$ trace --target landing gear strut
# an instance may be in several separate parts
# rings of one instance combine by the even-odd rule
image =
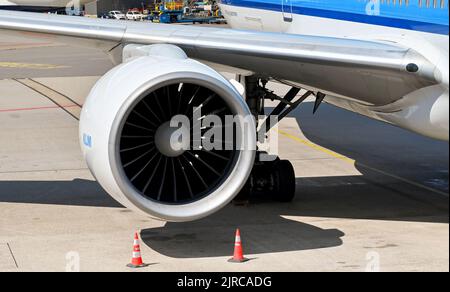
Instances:
[[[289,161],[278,158],[270,162],[259,160],[260,154],[257,159],[251,175],[246,185],[239,196],[236,199],[236,201],[247,201],[253,196],[267,197],[280,202],[290,202],[295,198],[296,184],[296,180],[294,168]],[[279,105],[272,111],[271,116],[277,116],[279,121],[286,117],[309,97],[315,95],[316,97],[316,104],[314,110],[315,113],[325,97],[321,92],[315,93],[311,91],[307,91],[298,97],[301,88],[294,87],[283,97],[278,96],[266,88],[269,79],[258,76],[251,76],[245,77],[239,76],[237,80],[245,85],[246,93],[246,101],[253,115],[258,119],[257,116],[265,114],[265,108],[264,104],[266,99],[280,101]],[[265,127],[258,126],[260,134],[266,135],[271,129],[272,125],[266,123]]]

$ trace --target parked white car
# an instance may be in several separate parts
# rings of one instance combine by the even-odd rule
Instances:
[[[126,20],[126,17],[124,13],[120,11],[110,11],[108,14],[108,16],[112,19],[122,20]]]
[[[144,16],[140,12],[134,11],[129,11],[128,13],[127,11],[126,17],[128,20],[141,21],[143,20]]]

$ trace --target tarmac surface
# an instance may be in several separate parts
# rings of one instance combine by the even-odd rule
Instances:
[[[316,115],[312,115],[312,103],[307,103],[282,122],[279,128],[281,157],[292,161],[296,169],[297,183],[297,197],[293,203],[285,204],[257,200],[246,206],[230,205],[218,213],[200,221],[188,223],[169,223],[144,217],[122,207],[109,197],[94,180],[82,158],[78,138],[78,120],[80,108],[91,87],[113,65],[103,54],[95,51],[24,39],[0,38],[0,229],[0,271],[129,271],[126,265],[130,261],[134,230],[140,230],[143,241],[141,248],[144,260],[151,265],[141,271],[449,271],[449,200],[448,195],[449,143],[436,141],[324,104]],[[243,264],[232,264],[227,262],[233,251],[234,232],[237,227],[241,229],[244,251],[251,261]],[[289,89],[283,86],[270,84],[281,95]]]

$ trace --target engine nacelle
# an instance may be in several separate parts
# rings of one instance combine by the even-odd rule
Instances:
[[[136,54],[101,78],[92,90],[83,108],[80,123],[80,139],[85,159],[90,170],[99,183],[112,197],[125,206],[168,221],[189,221],[198,219],[214,213],[230,202],[240,191],[245,184],[251,172],[255,158],[256,131],[244,132],[241,142],[250,143],[243,148],[238,145],[232,150],[221,150],[207,151],[203,149],[193,149],[174,152],[166,148],[169,142],[168,122],[174,115],[192,113],[193,108],[201,107],[204,114],[214,113],[220,116],[230,115],[251,116],[250,111],[244,100],[230,82],[210,67],[188,58],[180,49],[170,46],[146,47],[142,54]],[[151,56],[156,49],[158,56]],[[256,128],[253,121],[251,127]]]

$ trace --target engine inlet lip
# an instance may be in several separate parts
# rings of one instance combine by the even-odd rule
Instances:
[[[228,172],[227,176],[218,185],[215,189],[210,190],[208,194],[192,202],[185,204],[174,204],[157,202],[146,197],[130,182],[122,166],[119,152],[121,135],[127,117],[137,104],[150,93],[158,89],[176,82],[183,83],[191,83],[205,87],[215,92],[220,96],[224,97],[230,95],[230,90],[225,83],[220,83],[211,76],[195,72],[173,72],[153,79],[139,87],[124,103],[120,109],[113,123],[110,134],[109,143],[109,159],[113,175],[118,186],[124,196],[139,209],[147,214],[151,210],[154,216],[171,221],[189,221],[199,219],[215,212],[230,202],[237,193],[241,190],[250,174],[254,161],[256,152],[251,150],[237,151],[232,164],[235,169],[235,172]],[[229,107],[233,114],[246,115],[252,115],[243,98],[234,98],[225,101]],[[198,205],[200,202],[203,207],[208,206],[208,212],[200,212],[198,206],[188,214],[182,207],[189,205],[193,205],[194,203]],[[233,95],[239,96],[236,90],[232,87]],[[249,133],[255,136],[251,141],[256,141],[256,133]]]

